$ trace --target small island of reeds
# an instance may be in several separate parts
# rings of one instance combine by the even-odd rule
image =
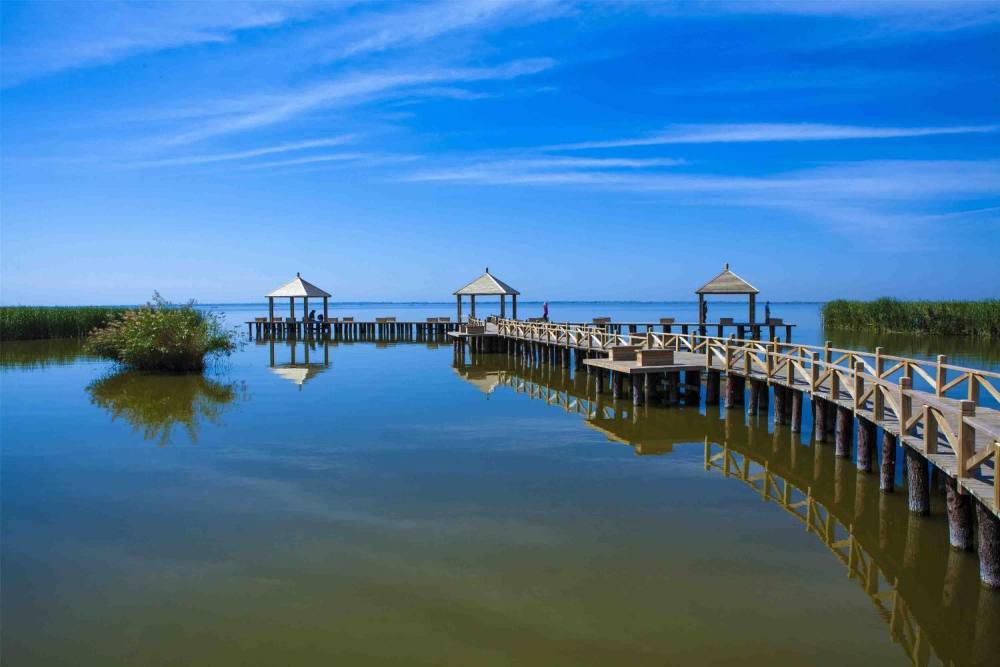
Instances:
[[[822,317],[824,326],[833,329],[936,335],[958,335],[1000,337],[1000,300],[994,299],[975,301],[904,301],[891,298],[882,298],[870,301],[833,300],[822,306]]]
[[[171,304],[155,293],[152,301],[138,308],[127,311],[101,328],[93,330],[86,340],[85,349],[92,354],[117,361],[124,366],[135,370],[179,372],[201,371],[204,367],[206,357],[229,353],[235,348],[234,333],[224,329],[217,315],[196,310],[192,301],[180,306]]]
[[[89,334],[93,329],[104,326],[127,311],[128,307],[108,306],[53,307],[39,306],[0,306],[0,340],[32,340],[66,338],[81,338]]]

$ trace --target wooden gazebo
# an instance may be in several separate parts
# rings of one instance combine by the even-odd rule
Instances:
[[[475,317],[476,313],[476,296],[500,296],[500,317],[506,317],[506,296],[510,295],[512,299],[512,318],[517,319],[516,303],[519,292],[491,274],[487,266],[484,274],[455,292],[457,305],[457,321],[462,322],[462,298],[467,295],[470,299],[470,316]]]
[[[290,307],[290,317],[295,320],[295,299],[300,297],[303,301],[303,319],[309,315],[309,298],[323,298],[323,314],[324,320],[328,320],[328,301],[331,294],[302,279],[298,272],[296,278],[279,288],[266,295],[269,303],[269,320],[274,322],[274,302],[276,298],[288,298]]]
[[[760,291],[731,271],[727,262],[722,272],[695,291],[698,295],[698,323],[704,326],[704,304],[706,295],[748,295],[749,301],[748,323],[754,324],[756,320],[755,314],[756,296]]]

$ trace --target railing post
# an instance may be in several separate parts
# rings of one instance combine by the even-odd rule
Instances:
[[[862,397],[864,392],[864,380],[863,376],[864,370],[864,365],[861,361],[854,364],[854,407],[855,411],[863,407]]]
[[[731,368],[732,363],[733,353],[732,347],[729,340],[726,340],[725,345],[725,355],[724,368],[728,375]]]
[[[994,480],[993,507],[994,511],[1000,511],[1000,480],[997,480],[995,475]],[[994,452],[993,456],[994,462],[994,471],[1000,471],[1000,440],[992,444]]]
[[[819,354],[816,352],[812,352],[810,356],[811,365],[810,368],[810,391],[815,392],[818,386],[819,370]]]
[[[946,370],[943,365],[947,363],[947,359],[946,355],[938,355],[936,365],[936,374],[935,378],[936,384],[935,390],[938,397],[942,396],[944,392],[944,387],[946,383]]]
[[[973,371],[969,371],[967,399],[971,401],[975,404],[978,404],[979,398],[979,381],[977,376]]]
[[[901,439],[910,434],[911,427],[906,426],[911,417],[912,409],[912,398],[906,392],[912,389],[912,379],[907,377],[901,377],[899,380],[899,399],[900,413],[899,417],[900,435]]]
[[[963,400],[960,404],[960,408],[958,440],[956,448],[957,468],[957,477],[960,479],[968,477],[968,460],[974,452],[975,434],[975,428],[966,422],[966,417],[974,417],[976,413],[976,404],[971,401]],[[994,486],[998,481],[994,479]]]
[[[927,455],[937,454],[938,430],[937,421],[930,406],[926,405],[923,407],[924,437],[924,448]]]
[[[884,420],[884,396],[882,392],[882,387],[879,381],[883,378],[884,372],[883,347],[876,347],[875,352],[875,359],[876,381],[873,393],[873,421],[878,424]]]
[[[827,364],[831,363],[832,359],[832,353],[831,348],[832,344],[831,341],[825,341],[824,346],[824,350],[823,359]]]

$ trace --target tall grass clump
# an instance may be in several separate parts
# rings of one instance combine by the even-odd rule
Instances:
[[[206,356],[228,354],[235,348],[234,333],[225,331],[216,315],[195,310],[193,301],[181,306],[170,304],[156,293],[151,303],[125,313],[102,328],[95,329],[87,339],[85,347],[87,351],[98,356],[118,361],[128,367],[139,370],[186,372],[203,370]]]
[[[128,308],[95,306],[73,307],[0,306],[0,340],[25,340],[67,338],[82,338],[95,328],[104,326],[112,320],[124,314]]]
[[[823,325],[833,329],[864,330],[883,332],[943,335],[967,335],[1000,337],[1000,300],[994,299],[979,301],[902,301],[891,298],[882,298],[872,301],[833,300],[825,304],[822,309]]]

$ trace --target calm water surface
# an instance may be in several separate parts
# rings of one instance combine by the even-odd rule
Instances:
[[[1000,597],[979,587],[976,556],[949,551],[940,495],[929,520],[909,517],[901,493],[882,497],[874,476],[858,475],[850,463],[763,420],[747,423],[741,413],[697,408],[641,408],[604,399],[597,405],[587,377],[549,368],[529,368],[499,355],[457,362],[449,345],[276,344],[251,343],[201,377],[117,374],[109,364],[80,356],[76,342],[5,343],[1,356],[3,665],[252,664],[634,664],[986,664],[997,655]],[[997,362],[969,347],[959,351],[987,367]]]

